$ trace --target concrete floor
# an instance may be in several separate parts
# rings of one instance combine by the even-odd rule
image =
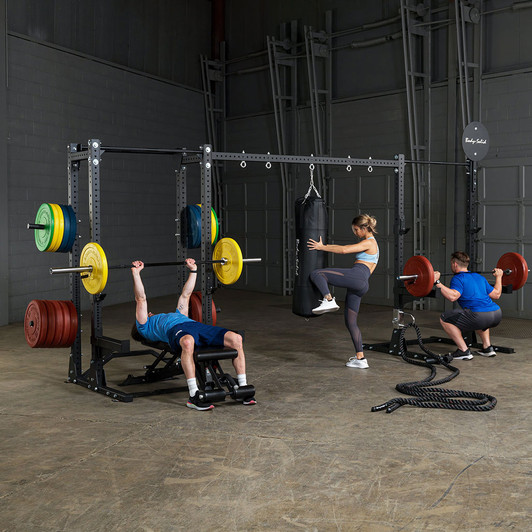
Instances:
[[[360,371],[343,366],[353,350],[340,312],[307,321],[291,313],[291,298],[220,289],[215,296],[221,325],[245,330],[249,382],[256,386],[258,405],[246,407],[229,400],[207,413],[186,409],[186,392],[139,398],[130,403],[117,402],[66,382],[69,350],[30,349],[25,342],[22,323],[0,328],[0,417],[2,429],[0,441],[0,529],[6,531],[39,531],[308,530],[447,531],[532,530],[530,379],[532,371],[531,322],[505,319],[492,343],[516,348],[516,353],[456,362],[463,372],[448,388],[490,393],[499,399],[495,409],[486,413],[421,409],[405,406],[391,414],[370,412],[371,407],[398,395],[395,383],[425,378],[426,370],[405,363],[398,357],[376,352],[366,352],[371,368]],[[366,343],[390,340],[392,309],[363,305],[359,320]],[[104,335],[126,339],[135,307],[128,304],[104,309]],[[142,360],[138,358],[117,359],[107,366],[108,384],[114,386],[129,373],[142,374]],[[436,312],[416,312],[424,337],[440,333]],[[150,302],[154,312],[171,310],[175,298],[160,298]],[[449,351],[448,346],[430,344],[434,350]],[[91,353],[86,333],[84,353]]]

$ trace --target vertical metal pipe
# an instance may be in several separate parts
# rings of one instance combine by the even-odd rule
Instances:
[[[461,4],[461,0],[455,0],[455,14],[456,36],[457,45],[458,63],[458,71],[459,79],[461,108],[462,114],[462,130],[465,129],[466,125],[465,97],[464,92],[463,67],[463,57],[462,53],[463,49],[463,45],[461,37],[460,24],[461,17],[460,16]]]
[[[220,59],[220,45],[225,39],[225,0],[212,0],[212,7],[211,11],[212,21],[211,19],[212,33],[211,41],[212,47],[211,53],[213,59]]]
[[[81,280],[79,275],[70,275],[70,286],[71,298],[78,316],[78,328],[76,338],[71,348],[67,381],[70,382],[78,378],[82,373],[81,331],[81,315],[80,290]],[[78,191],[80,160],[72,160],[71,154],[77,152],[77,146],[71,143],[67,148],[67,165],[68,187],[68,203],[72,208],[77,219],[79,202]],[[79,241],[76,235],[71,251],[69,253],[69,266],[74,267],[79,266]]]
[[[407,112],[411,159],[418,160],[415,150],[415,134],[416,128],[415,124],[413,102],[415,87],[412,74],[413,67],[412,62],[408,8],[405,2],[406,0],[401,0],[401,16],[403,39],[403,51],[405,74],[407,105]],[[419,217],[418,196],[418,173],[416,164],[412,164],[413,196],[413,236],[414,254],[418,249],[418,221]]]
[[[466,124],[469,124],[471,121],[471,115],[469,87],[469,69],[468,62],[467,45],[467,41],[466,26],[464,18],[464,7],[462,2],[460,2],[460,13],[461,37],[463,48],[462,52],[463,58],[464,84],[465,94],[466,120]]]

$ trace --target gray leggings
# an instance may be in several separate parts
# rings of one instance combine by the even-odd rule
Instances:
[[[314,270],[310,275],[311,279],[323,296],[330,293],[328,284],[338,287],[347,288],[344,317],[346,326],[350,333],[356,352],[362,352],[363,348],[361,333],[357,323],[358,314],[362,297],[369,290],[369,279],[371,272],[367,266],[358,262],[351,268],[331,268]]]

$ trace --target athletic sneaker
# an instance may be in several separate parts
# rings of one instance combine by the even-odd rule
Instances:
[[[330,301],[325,298],[322,300],[320,305],[312,310],[312,313],[315,314],[319,315],[324,313],[331,312],[338,310],[340,308],[337,304],[334,297],[330,300]]]
[[[199,391],[197,391],[194,397],[189,397],[188,401],[187,402],[187,407],[202,411],[208,410],[212,410],[214,407],[214,405],[201,401],[199,397]]]
[[[368,364],[367,359],[363,358],[362,359],[358,359],[355,357],[351,357],[346,364],[347,367],[362,369],[370,368]]]
[[[243,405],[255,405],[257,403],[254,397],[250,397],[252,398],[247,398],[243,400]]]
[[[482,356],[489,357],[497,356],[496,355],[496,353],[493,347],[491,346],[486,347],[488,348],[484,348],[480,350],[476,351],[476,353]]]
[[[452,354],[454,360],[469,360],[473,358],[473,356],[468,348],[466,351],[460,351],[462,350],[458,349]]]

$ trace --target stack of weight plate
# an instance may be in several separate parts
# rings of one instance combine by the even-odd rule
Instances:
[[[196,291],[191,294],[189,305],[189,317],[194,321],[202,323],[202,295],[201,291]],[[212,316],[212,325],[216,325],[217,319],[217,312],[215,304],[213,299],[211,300],[212,304],[211,310]]]
[[[70,301],[44,300],[33,300],[28,304],[25,315],[24,324],[25,337],[28,344],[33,348],[51,348],[70,347],[74,342],[76,338],[78,330],[78,316],[74,304]]]
[[[190,205],[186,207],[187,247],[188,248],[197,248],[201,246],[201,204],[194,205]],[[217,241],[219,234],[219,225],[217,216],[214,210],[211,207],[211,244],[213,244]]]
[[[34,230],[36,245],[39,251],[56,252],[70,252],[76,237],[77,229],[77,222],[75,214],[71,206],[51,203],[43,203],[39,208],[36,214],[35,223],[44,226],[44,228]]]

